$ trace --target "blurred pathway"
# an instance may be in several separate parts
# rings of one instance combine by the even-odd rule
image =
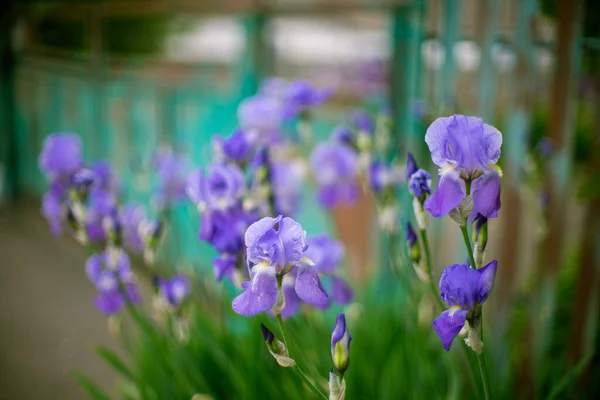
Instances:
[[[92,302],[96,292],[84,274],[85,251],[68,237],[52,237],[39,211],[39,206],[31,203],[0,207],[0,400],[25,400],[82,399],[87,398],[71,376],[71,371],[79,371],[91,377],[104,388],[112,388],[115,375],[95,354],[94,348],[96,344],[101,343],[117,350],[119,344],[107,332],[106,317],[96,310]]]

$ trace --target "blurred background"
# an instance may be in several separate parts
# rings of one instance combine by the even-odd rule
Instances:
[[[361,106],[377,112],[384,108],[393,117],[394,147],[400,152],[412,151],[422,165],[433,172],[423,137],[428,124],[437,117],[458,113],[480,116],[504,133],[502,203],[499,219],[491,222],[488,258],[498,260],[501,267],[489,308],[494,310],[489,322],[498,337],[515,329],[521,356],[517,366],[503,347],[491,348],[499,372],[512,370],[522,398],[534,398],[538,370],[547,356],[562,360],[547,376],[563,376],[560,368],[579,365],[581,358],[590,354],[573,384],[576,393],[600,393],[598,358],[600,307],[600,3],[591,0],[130,0],[4,1],[0,7],[0,291],[0,399],[84,398],[69,373],[77,368],[94,377],[103,387],[110,388],[115,377],[92,352],[94,343],[116,344],[106,330],[106,318],[91,307],[94,290],[81,271],[86,253],[68,238],[52,238],[39,212],[39,198],[48,185],[36,162],[45,136],[53,132],[76,132],[83,138],[86,160],[108,159],[118,172],[126,199],[146,203],[153,183],[146,166],[154,149],[167,144],[200,165],[210,161],[210,139],[214,133],[229,134],[235,126],[238,102],[255,93],[263,77],[303,78],[334,91],[333,98],[314,117],[315,138],[324,138],[352,110]],[[346,244],[350,276],[358,287],[376,273],[381,249],[373,245],[374,206],[366,194],[357,205],[339,207],[329,214],[317,208],[313,188],[307,187],[300,219],[309,232],[334,231]],[[183,205],[170,210],[170,239],[162,257],[208,271],[213,252],[195,239],[199,220],[193,205]],[[466,257],[454,225],[446,220],[433,222],[434,264],[436,270]]]

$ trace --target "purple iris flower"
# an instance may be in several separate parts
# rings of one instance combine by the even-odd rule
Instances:
[[[94,283],[97,288],[99,293],[95,300],[95,303],[99,310],[108,315],[118,314],[124,306],[127,300],[133,303],[139,303],[140,299],[136,286],[133,280],[133,274],[130,267],[129,259],[123,250],[117,250],[114,252],[104,251],[103,253],[91,255],[86,262],[86,273],[89,279]],[[126,293],[121,289],[125,288]]]
[[[70,181],[72,189],[73,188],[79,193],[86,195],[90,188],[96,183],[98,178],[95,173],[91,170],[86,168],[82,168],[72,175]]]
[[[410,222],[406,222],[406,228],[405,241],[406,241],[409,248],[411,248],[417,243],[418,239],[416,234]]]
[[[107,190],[99,189],[95,189],[89,195],[86,213],[86,230],[88,238],[91,242],[100,242],[106,239],[106,233],[104,229],[104,218],[109,216],[116,211],[117,204],[116,199],[113,193]]]
[[[81,140],[76,134],[70,133],[55,133],[50,135],[44,140],[43,149],[39,157],[39,167],[50,180],[54,180],[69,176],[75,173],[83,166],[82,153],[82,145]]]
[[[439,286],[442,300],[449,305],[450,309],[445,311],[433,321],[433,326],[441,340],[445,349],[449,350],[453,341],[467,321],[473,321],[479,317],[480,307],[487,299],[493,287],[498,262],[494,261],[479,269],[473,269],[466,265],[458,264],[447,267],[441,276]]]
[[[116,189],[117,183],[112,170],[111,166],[109,162],[104,160],[100,160],[102,161],[97,161],[91,164],[88,169],[94,173],[95,178],[94,187],[99,189],[106,190],[112,190]]]
[[[282,102],[277,99],[262,95],[258,95],[246,99],[239,105],[237,113],[240,126],[243,131],[251,131],[256,130],[259,134],[260,142],[264,144],[279,141],[279,131],[283,121],[284,110]]]
[[[353,300],[354,294],[352,290],[344,280],[338,275],[336,271],[341,264],[344,257],[344,248],[342,243],[335,240],[325,233],[307,238],[308,247],[304,254],[313,261],[315,270],[321,275],[330,276],[330,292],[333,301],[339,304],[347,304]]]
[[[157,193],[159,205],[163,206],[169,203],[182,201],[185,197],[186,191],[186,178],[189,171],[189,164],[187,159],[182,155],[176,154],[170,150],[163,149],[156,152],[154,156],[153,163],[158,179],[158,193]]]
[[[258,219],[254,214],[247,213],[238,208],[227,211],[214,210],[206,212],[202,214],[199,236],[200,239],[211,244],[218,252],[232,255],[236,255],[245,248],[244,235],[249,226]]]
[[[419,168],[414,157],[411,152],[408,152],[407,156],[406,173],[406,180],[409,181],[411,176],[420,169]]]
[[[178,308],[189,294],[190,290],[190,282],[186,275],[177,275],[169,279],[163,278],[159,278],[158,283],[158,287],[160,294],[172,308]]]
[[[232,279],[236,266],[237,259],[233,255],[223,254],[219,257],[213,259],[213,266],[215,274],[215,278],[218,283],[225,277]]]
[[[252,136],[248,133],[240,129],[236,129],[229,137],[225,138],[216,135],[213,139],[213,147],[217,154],[217,158],[221,161],[226,161],[238,163],[241,163],[247,160],[250,155],[253,148]]]
[[[408,187],[411,194],[416,197],[420,197],[426,194],[431,194],[431,188],[430,190],[431,180],[431,176],[426,170],[420,169],[414,173],[410,176],[409,183]]]
[[[332,94],[330,90],[326,89],[317,89],[309,82],[302,80],[294,80],[289,83],[284,94],[285,114],[285,118],[294,118],[303,113],[311,109],[322,105]]]
[[[213,164],[208,167],[206,173],[202,167],[195,170],[187,177],[187,186],[186,190],[189,198],[198,206],[200,210],[206,209],[213,210],[226,210],[235,206],[239,203],[245,189],[243,173],[237,165],[224,163],[222,164]]]
[[[486,124],[480,118],[455,115],[447,118],[438,118],[431,124],[426,133],[425,138],[432,156],[433,162],[440,167],[440,178],[437,189],[433,195],[425,201],[424,208],[435,217],[439,217],[447,213],[459,205],[466,196],[466,181],[471,182],[471,193],[473,201],[474,211],[483,215],[488,218],[496,217],[500,206],[500,184],[501,170],[495,165],[499,158],[502,141],[502,134],[495,128]]]
[[[248,316],[269,310],[276,304],[278,289],[277,276],[282,277],[294,269],[296,275],[294,289],[299,298],[303,301],[316,306],[327,305],[328,297],[321,284],[318,273],[303,255],[307,247],[306,234],[299,223],[288,217],[279,216],[275,218],[266,217],[256,222],[249,227],[245,236],[245,242],[247,249],[247,259],[253,266],[251,272],[252,276],[251,281],[243,283],[245,291],[234,299],[232,305],[235,312]]]
[[[380,194],[389,187],[392,187],[400,182],[402,178],[393,167],[383,162],[375,160],[370,163],[368,170],[368,181],[371,188],[376,194]]]
[[[356,128],[359,132],[369,134],[373,134],[375,131],[375,123],[372,117],[366,111],[361,109],[357,109],[352,112],[349,117],[349,122],[352,127]]]
[[[313,174],[319,186],[319,192],[318,197],[321,204],[325,207],[330,208],[340,203],[352,203],[357,200],[358,194],[357,180],[358,172],[358,161],[356,153],[350,148],[343,144],[332,142],[319,144],[311,154],[310,163]]]
[[[137,204],[130,204],[125,206],[120,210],[119,217],[122,226],[123,244],[129,249],[138,252],[144,251],[144,244],[140,232],[140,226],[146,218],[146,214],[143,207]]]
[[[340,125],[333,129],[331,136],[331,140],[335,142],[339,142],[346,145],[350,147],[354,147],[356,140],[356,135],[348,126],[344,125]]]

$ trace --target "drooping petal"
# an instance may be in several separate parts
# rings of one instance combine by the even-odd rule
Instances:
[[[354,297],[354,293],[345,281],[341,278],[337,276],[331,276],[331,291],[333,302],[344,305],[350,303]]]
[[[320,274],[332,274],[340,264],[344,256],[344,247],[342,243],[325,234],[310,236],[307,240],[308,247],[304,253],[309,258],[313,261],[315,265],[314,267]]]
[[[487,218],[494,218],[498,216],[498,211],[501,206],[500,194],[501,190],[500,177],[498,173],[495,169],[486,169],[482,176],[479,177],[472,182],[471,190],[474,208],[474,212],[478,213]]]
[[[455,337],[456,337],[466,322],[467,311],[463,310],[446,310],[437,318],[433,321],[432,326],[436,331],[446,351],[449,350]]]
[[[113,291],[100,292],[95,299],[95,303],[99,310],[105,314],[110,315],[117,314],[123,307],[125,303],[124,298],[118,290],[111,290]]]
[[[329,301],[328,295],[323,288],[318,274],[313,267],[305,264],[303,264],[297,267],[298,271],[296,279],[295,289],[297,294],[303,301],[318,307],[325,307]]]
[[[446,171],[440,176],[440,180],[437,188],[433,195],[424,202],[424,209],[430,212],[432,216],[437,218],[446,214],[453,209],[458,206],[465,197],[466,193],[465,183],[460,177],[459,171],[455,169],[451,169]]]
[[[477,271],[480,275],[479,280],[477,285],[478,291],[478,303],[483,304],[486,300],[493,287],[497,268],[497,262],[498,261],[494,260],[478,270]]]
[[[277,297],[277,283],[274,268],[270,266],[256,265],[253,269],[253,277],[249,284],[245,287],[245,291],[234,299],[232,303],[232,307],[235,312],[242,315],[249,316],[254,315],[269,310],[276,303]]]

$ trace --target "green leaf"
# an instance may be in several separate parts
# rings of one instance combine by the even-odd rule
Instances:
[[[595,351],[592,351],[584,357],[553,387],[548,398],[550,400],[555,398],[563,392],[570,385],[573,380],[579,376],[583,372],[585,368],[594,357]]]
[[[110,400],[110,397],[101,389],[98,386],[85,376],[81,374],[74,374],[74,377],[78,383],[87,393],[93,400]]]
[[[115,370],[128,379],[132,381],[136,380],[134,375],[126,364],[113,352],[109,349],[103,346],[98,346],[96,349],[97,353]]]

